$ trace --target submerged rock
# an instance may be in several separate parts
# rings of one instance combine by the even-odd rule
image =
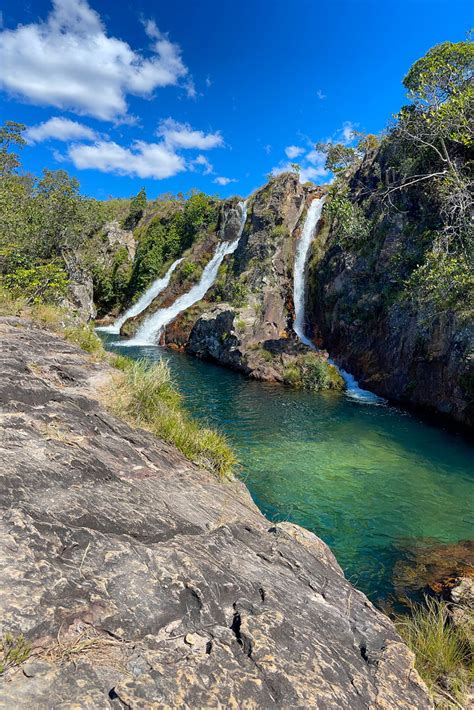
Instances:
[[[2,702],[11,708],[177,708],[230,707],[255,708],[431,708],[430,700],[413,666],[413,656],[396,633],[392,623],[346,580],[332,554],[323,542],[310,533],[288,524],[273,525],[259,512],[241,482],[222,483],[190,463],[172,447],[110,415],[97,401],[99,387],[108,385],[109,368],[91,362],[80,350],[63,340],[18,319],[1,319],[2,353],[2,433],[0,453],[2,464],[2,633],[23,634],[32,643],[32,654],[20,668],[12,668],[3,675]]]

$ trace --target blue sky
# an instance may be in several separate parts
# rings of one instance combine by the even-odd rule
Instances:
[[[472,22],[472,3],[462,0],[335,1],[299,0],[251,0],[238,3],[228,0],[192,0],[116,2],[109,0],[38,0],[24,3],[0,3],[0,86],[1,118],[21,121],[29,127],[29,144],[23,151],[24,168],[38,174],[43,167],[66,169],[80,180],[82,192],[99,198],[129,196],[145,185],[150,199],[163,192],[186,191],[193,187],[224,196],[234,194],[246,195],[263,183],[269,171],[281,169],[289,162],[301,162],[304,177],[321,183],[329,179],[312,144],[328,137],[348,139],[352,127],[378,133],[405,100],[401,80],[411,64],[437,42],[463,40]]]

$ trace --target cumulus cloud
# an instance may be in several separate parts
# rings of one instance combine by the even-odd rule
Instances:
[[[316,92],[318,99],[323,100],[327,97],[326,96],[321,89],[318,89]]]
[[[49,105],[106,120],[112,120],[127,114],[127,94],[151,96],[156,88],[177,85],[186,77],[188,93],[192,93],[188,70],[182,60],[180,47],[161,32],[152,20],[145,23],[145,30],[151,42],[147,55],[132,49],[126,41],[108,35],[99,14],[88,5],[87,0],[53,0],[53,8],[46,21],[19,26],[14,30],[0,30],[0,88],[36,104]]]
[[[160,123],[157,134],[162,137],[167,146],[174,149],[189,149],[206,150],[222,146],[223,144],[223,139],[220,132],[206,134],[202,131],[193,129],[189,124],[184,123],[180,123],[171,118],[168,118]]]
[[[237,182],[237,179],[228,178],[223,176],[219,176],[214,179],[213,182],[221,186],[225,186],[231,183]]]
[[[290,145],[285,148],[285,152],[286,156],[290,159],[293,159],[303,154],[305,149],[294,145]]]
[[[130,148],[125,148],[112,141],[98,141],[92,145],[79,144],[70,146],[67,154],[77,169],[96,169],[102,172],[123,175],[160,179],[170,177],[186,169],[186,165],[183,158],[162,144],[135,141]]]
[[[305,149],[301,148],[297,156],[301,156],[299,178],[301,183],[309,181],[320,183],[322,179],[327,177],[331,174],[324,166],[326,158],[325,154],[314,149],[305,152]],[[282,161],[277,166],[272,169],[271,174],[276,175],[293,170],[291,161]],[[296,154],[288,155],[288,149],[285,149],[287,156],[291,158]]]
[[[192,161],[192,166],[198,166],[196,167],[201,168],[204,175],[212,174],[214,171],[213,165],[210,162],[204,155],[198,155],[196,159]]]
[[[46,121],[28,128],[24,134],[27,141],[32,144],[53,139],[60,141],[83,140],[95,140],[97,136],[95,131],[85,125],[75,121],[60,117],[54,117]]]

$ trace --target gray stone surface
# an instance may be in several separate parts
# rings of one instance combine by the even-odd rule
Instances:
[[[2,427],[0,446],[2,513],[0,558],[2,571],[1,612],[2,633],[24,634],[33,644],[33,652],[22,668],[9,670],[2,678],[1,703],[5,708],[273,708],[427,708],[432,707],[413,667],[413,656],[397,635],[390,621],[346,581],[328,546],[313,535],[290,524],[273,525],[258,512],[242,483],[221,483],[185,460],[175,449],[108,414],[95,398],[97,388],[109,378],[108,367],[93,363],[75,347],[45,331],[15,319],[0,319]]]

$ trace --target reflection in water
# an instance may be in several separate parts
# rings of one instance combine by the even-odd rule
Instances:
[[[228,434],[243,466],[242,474],[254,499],[265,514],[272,519],[288,519],[312,530],[330,545],[349,579],[374,600],[385,598],[393,591],[392,578],[394,565],[408,555],[410,544],[428,538],[435,542],[452,543],[472,537],[474,501],[472,448],[460,438],[425,423],[392,407],[368,407],[357,403],[338,393],[314,394],[250,380],[226,369],[157,347],[123,348],[124,353],[133,357],[166,358],[189,408],[197,417],[219,427]],[[109,343],[117,337],[103,336]]]

